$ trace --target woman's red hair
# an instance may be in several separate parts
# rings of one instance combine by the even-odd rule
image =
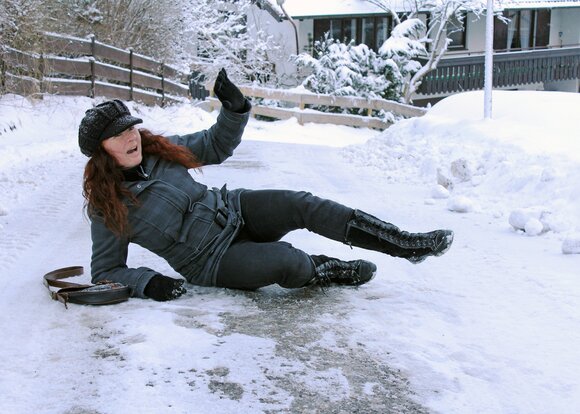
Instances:
[[[105,225],[117,236],[127,235],[128,231],[128,207],[123,201],[123,197],[134,203],[138,203],[130,191],[122,186],[124,177],[122,171],[110,155],[100,145],[86,164],[83,180],[83,195],[85,199],[85,208],[89,216],[97,214],[103,218]],[[202,165],[188,148],[171,143],[166,137],[154,134],[146,129],[139,129],[143,155],[156,155],[163,159],[175,162],[189,169],[196,169],[201,167]]]

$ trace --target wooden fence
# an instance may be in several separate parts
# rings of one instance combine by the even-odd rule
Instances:
[[[162,105],[169,102],[181,101],[189,97],[188,75],[181,72],[170,66],[129,50],[120,49],[97,41],[93,35],[90,40],[52,34],[45,34],[42,47],[43,54],[25,52],[10,48],[6,48],[5,52],[0,54],[0,92],[27,95],[39,93],[48,93],[94,97],[99,96],[137,101],[147,104],[155,104]]]
[[[188,75],[175,69],[170,66],[129,50],[123,50],[97,41],[94,36],[89,40],[53,34],[45,34],[41,55],[9,48],[0,54],[0,93],[10,92],[28,96],[41,93],[95,97],[99,96],[137,101],[147,104],[163,104],[188,99],[191,93],[197,98],[204,98],[214,86],[190,84]],[[353,97],[341,97],[246,86],[240,86],[245,96],[277,101],[281,104],[275,107],[263,105],[258,101],[253,105],[252,114],[278,119],[297,118],[299,123],[324,123],[381,129],[387,128],[389,123],[371,115],[373,111],[383,110],[405,117],[423,116],[425,109],[380,99],[368,99]],[[367,116],[332,113],[326,113],[306,108],[307,105],[366,110]],[[220,105],[219,100],[208,96],[205,107],[210,110]]]
[[[370,115],[373,110],[384,110],[405,117],[412,117],[421,116],[426,113],[426,109],[381,99],[367,99],[355,97],[341,97],[328,95],[296,92],[292,91],[248,86],[239,86],[244,96],[260,98],[295,104],[294,108],[276,107],[254,104],[252,110],[252,114],[279,119],[288,119],[295,116],[300,124],[309,123],[328,123],[339,125],[385,129],[391,124]],[[325,106],[330,106],[342,108],[356,108],[366,110],[368,116],[354,115],[322,112],[310,109],[305,109],[306,105]],[[209,96],[207,106],[209,111],[221,105],[218,99]],[[212,86],[208,85],[206,89],[210,90]]]

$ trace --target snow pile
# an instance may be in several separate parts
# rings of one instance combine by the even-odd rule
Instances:
[[[446,209],[457,212],[477,212],[501,219],[501,225],[508,223],[515,230],[530,236],[552,234],[563,239],[569,233],[580,230],[580,179],[580,141],[577,128],[577,109],[580,105],[580,95],[554,92],[493,91],[493,116],[491,120],[483,120],[483,92],[472,92],[455,95],[439,102],[424,117],[405,120],[393,126],[364,146],[345,149],[344,156],[362,166],[369,166],[388,181],[422,183],[430,186],[428,204],[437,205],[433,199],[448,199]]]

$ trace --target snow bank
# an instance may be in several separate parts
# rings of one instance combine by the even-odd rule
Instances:
[[[463,213],[475,211],[495,217],[504,217],[501,225],[510,224],[514,230],[531,235],[554,233],[564,238],[566,233],[580,230],[580,179],[580,142],[577,126],[577,110],[580,106],[580,95],[555,92],[493,91],[493,119],[483,120],[483,92],[468,92],[449,97],[434,105],[424,117],[405,120],[393,126],[363,146],[344,149],[344,156],[362,166],[368,166],[392,182],[411,182],[430,186],[432,199],[450,198],[446,205],[449,210]]]

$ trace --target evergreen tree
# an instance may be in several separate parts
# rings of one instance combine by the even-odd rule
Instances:
[[[327,94],[337,96],[353,96],[371,99],[380,98],[389,100],[400,101],[402,96],[403,73],[392,56],[378,54],[364,44],[355,45],[353,41],[347,44],[331,38],[327,33],[323,39],[315,42],[313,56],[305,53],[298,55],[295,61],[301,70],[307,70],[311,72],[302,83],[306,89],[315,93]],[[317,109],[329,112],[344,112],[344,110],[331,107],[315,107]],[[374,114],[383,117],[391,117],[383,112]],[[363,114],[363,110],[353,110],[347,112]]]

